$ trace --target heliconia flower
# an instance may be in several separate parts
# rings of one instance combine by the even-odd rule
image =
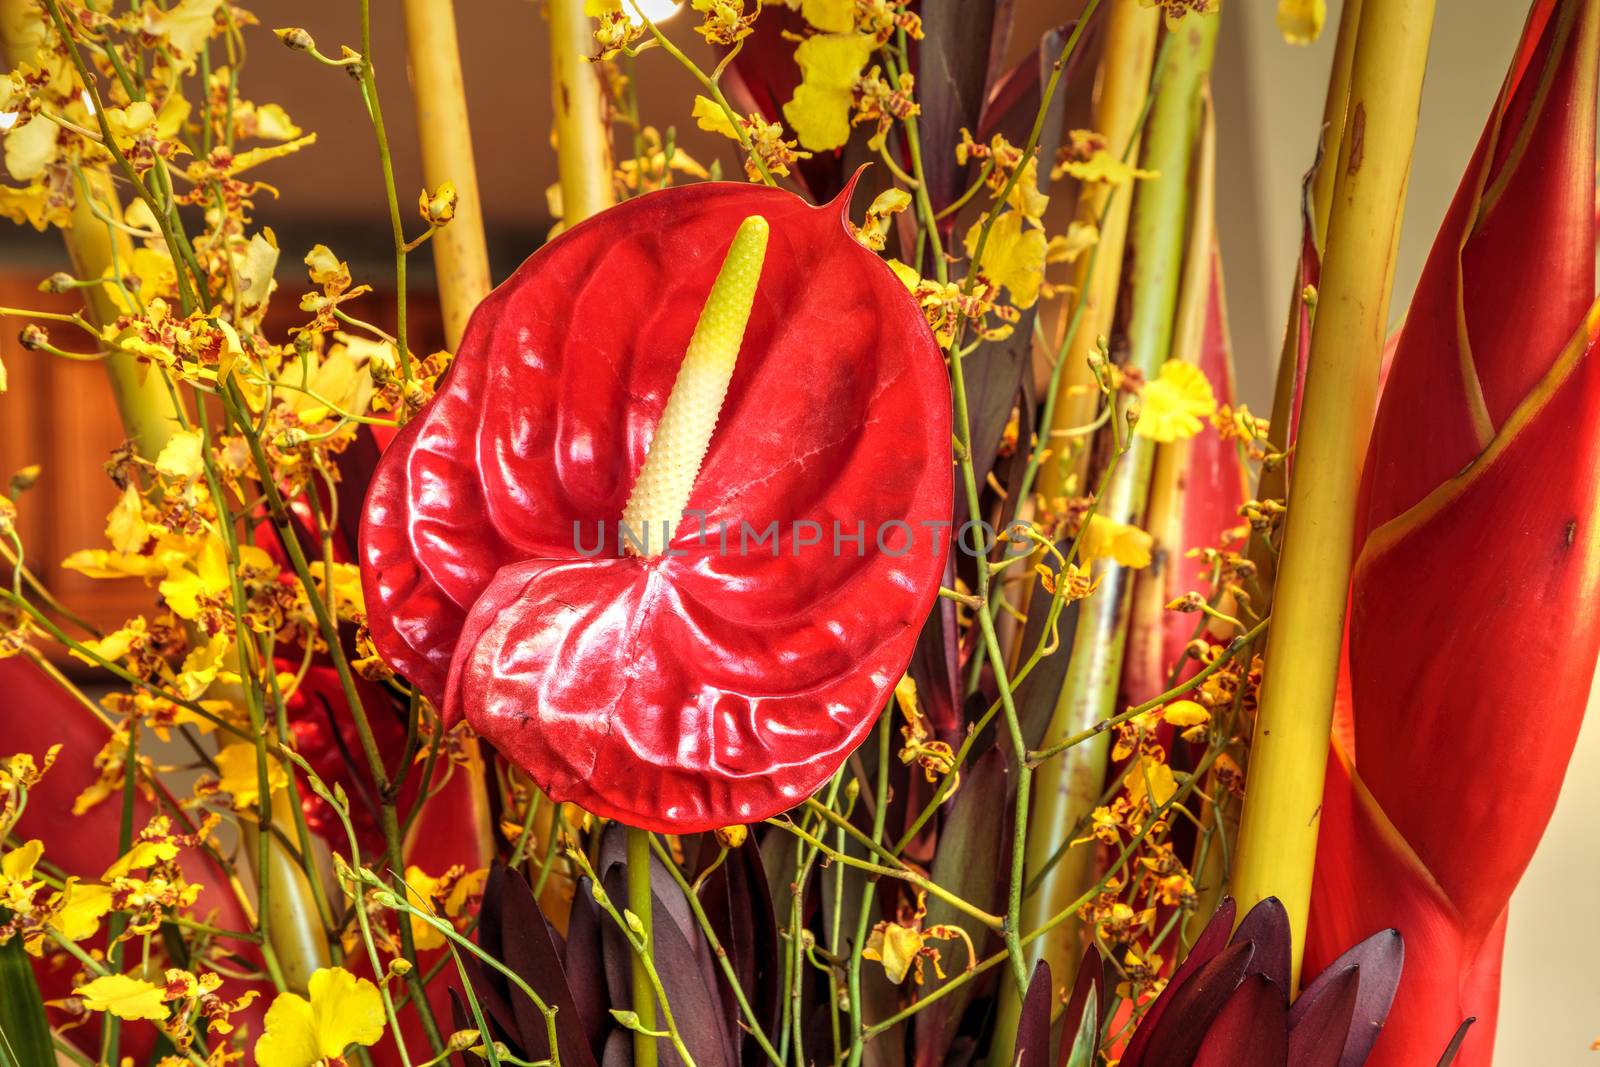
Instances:
[[[680,832],[754,821],[792,805],[830,776],[872,723],[904,669],[938,588],[951,504],[949,389],[943,362],[917,305],[885,263],[849,236],[841,201],[818,209],[780,190],[706,182],[639,197],[581,224],[541,249],[475,312],[446,384],[382,456],[367,499],[361,548],[370,627],[377,649],[441,708],[447,724],[465,718],[554,797],[643,828]],[[669,417],[683,396],[701,425],[699,442]],[[765,253],[751,261],[741,242],[755,237],[751,219],[764,220]],[[705,359],[722,369],[700,400],[682,383],[711,373]],[[657,484],[651,466],[677,469],[676,485]]]
[[[1594,3],[1543,0],[1535,5],[1504,88],[1424,270],[1384,388],[1363,476],[1348,635],[1348,707],[1329,767],[1305,963],[1314,970],[1337,946],[1380,927],[1399,927],[1412,951],[1391,1024],[1375,1051],[1374,1064],[1432,1063],[1463,1018],[1477,1016],[1457,1063],[1487,1064],[1491,1055],[1506,904],[1547,825],[1582,719],[1600,643],[1600,616],[1592,609],[1600,586],[1600,501],[1593,473],[1600,461],[1600,308],[1593,308],[1595,80],[1600,43],[1600,10]]]

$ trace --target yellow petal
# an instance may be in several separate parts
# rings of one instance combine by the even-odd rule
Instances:
[[[1166,722],[1176,726],[1189,727],[1207,723],[1210,719],[1210,712],[1197,702],[1188,700],[1178,700],[1166,705],[1161,715]]]
[[[796,50],[795,59],[802,72],[802,84],[796,88],[795,95],[783,108],[784,116],[794,130],[801,146],[809,151],[825,151],[840,147],[848,140],[850,129],[849,116],[852,104],[852,89],[876,43],[872,37],[851,33],[830,33],[808,37]]]
[[[1046,259],[1047,263],[1072,262],[1085,251],[1098,243],[1100,236],[1098,229],[1093,223],[1074,221],[1069,224],[1068,233],[1050,238],[1047,248]]]
[[[404,878],[408,891],[408,902],[420,911],[432,913],[434,907],[432,899],[439,886],[439,880],[426,874],[419,866],[411,865],[406,868]],[[416,916],[409,916],[414,941],[418,949],[434,949],[443,947],[446,937],[431,924]]]
[[[312,1067],[321,1056],[309,1001],[296,994],[286,991],[277,995],[266,1013],[263,1033],[254,1046],[257,1067]]]
[[[1163,807],[1177,791],[1177,785],[1169,765],[1142,758],[1130,767],[1123,780],[1130,802],[1137,805],[1148,798],[1153,807]]]
[[[312,1016],[321,1055],[326,1058],[340,1055],[351,1043],[369,1047],[382,1037],[385,1026],[384,1008],[378,989],[372,982],[357,977],[342,968],[320,968],[312,974],[309,985]]]
[[[1203,421],[1216,411],[1216,401],[1210,384],[1203,372],[1193,364],[1174,359],[1163,364],[1158,378],[1146,384],[1141,393],[1141,415],[1134,432],[1149,439],[1167,443],[1190,438],[1201,430]]]
[[[152,4],[146,5],[143,30],[151,36],[165,38],[180,60],[180,67],[185,73],[194,69],[196,57],[216,25],[214,16],[219,0],[183,0],[164,11]]]
[[[1103,149],[1094,152],[1088,160],[1064,162],[1052,170],[1052,177],[1057,178],[1067,175],[1085,182],[1098,182],[1120,186],[1136,179],[1151,179],[1159,176],[1158,172],[1138,168]]]
[[[293,123],[282,107],[274,103],[270,103],[256,107],[256,136],[265,139],[284,141],[299,138],[302,134],[301,129]]]
[[[216,756],[221,789],[231,795],[235,809],[253,808],[259,801],[259,779],[255,746],[247,742],[237,742],[223,747]],[[269,756],[267,761],[269,789],[275,794],[287,785],[286,773],[278,762]]]
[[[1006,288],[1013,304],[1020,308],[1031,307],[1037,300],[1043,276],[1048,241],[1043,230],[1030,225],[1024,229],[1024,214],[1010,210],[995,221],[983,250],[982,274]],[[969,257],[976,256],[982,225],[981,221],[973,224],[964,240]]]
[[[118,503],[109,514],[105,531],[108,538],[118,553],[129,555],[137,553],[149,538],[149,532],[143,516],[143,500],[136,485],[131,482],[125,488]]]
[[[1326,17],[1326,0],[1279,0],[1277,11],[1277,24],[1285,40],[1292,45],[1306,45],[1315,41],[1320,34]]]
[[[146,101],[137,101],[130,104],[125,108],[108,107],[105,113],[106,121],[119,145],[125,147],[142,134],[149,130],[155,125],[156,115],[152,105]]]
[[[36,839],[29,841],[20,847],[8,850],[0,859],[0,872],[7,881],[22,881],[30,879],[43,850],[41,841]]]
[[[1091,515],[1080,542],[1080,552],[1083,560],[1110,559],[1122,566],[1137,569],[1150,565],[1153,540],[1150,534],[1133,526],[1116,522],[1099,514]]]
[[[178,431],[169,440],[157,457],[156,466],[159,472],[175,478],[196,478],[203,472],[204,466],[202,456],[203,438],[200,429]]]
[[[700,129],[720,134],[732,140],[738,140],[738,134],[723,108],[714,101],[704,96],[696,95],[691,113]]]
[[[146,869],[174,859],[178,852],[178,846],[172,841],[163,839],[137,842],[130,850],[111,865],[104,874],[104,881],[110,881],[126,875],[133,870]]]
[[[14,127],[5,137],[5,164],[11,176],[18,181],[29,182],[41,176],[56,156],[59,129],[52,121],[36,116],[24,124]]]
[[[813,26],[820,30],[831,33],[840,33],[852,31],[855,25],[854,12],[856,7],[854,0],[801,0],[801,11],[804,18]]]
[[[81,884],[75,879],[68,879],[59,908],[51,919],[51,924],[63,937],[75,942],[92,937],[98,930],[102,918],[110,911],[112,903],[111,888],[96,884]]]
[[[164,1021],[168,1016],[168,1010],[164,1002],[164,987],[119,973],[100,977],[73,992],[83,999],[83,1006],[90,1011],[106,1011],[123,1020],[141,1020]]]

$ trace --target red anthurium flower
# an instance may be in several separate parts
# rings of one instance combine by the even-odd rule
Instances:
[[[831,774],[867,729],[908,662],[921,623],[938,591],[951,499],[949,392],[942,359],[914,301],[886,265],[849,236],[840,201],[820,209],[778,190],[712,182],[643,196],[582,223],[538,252],[475,313],[445,387],[382,456],[366,504],[361,553],[372,637],[387,659],[441,707],[447,722],[465,718],[557,798],[650,830],[687,831],[759,819],[794,804]],[[733,363],[721,386],[689,386],[718,346]],[[652,466],[677,468],[677,499],[641,471]],[[699,429],[666,429],[669,396]],[[663,536],[685,506],[689,511],[662,554]]]
[[[1375,1051],[1375,1064],[1431,1063],[1463,1017],[1478,1017],[1457,1062],[1472,1065],[1490,1061],[1505,905],[1539,841],[1556,800],[1583,714],[1600,643],[1600,617],[1592,610],[1600,585],[1600,501],[1593,473],[1600,461],[1600,309],[1593,310],[1595,81],[1600,42],[1600,10],[1593,3],[1544,1],[1536,5],[1505,88],[1429,259],[1394,357],[1366,462],[1349,627],[1349,720],[1329,770],[1306,961],[1312,971],[1338,946],[1379,927],[1397,926],[1413,948],[1391,1025]]]

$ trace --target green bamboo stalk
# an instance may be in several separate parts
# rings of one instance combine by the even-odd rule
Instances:
[[[1288,914],[1292,938],[1292,985],[1299,981],[1353,548],[1352,535],[1359,477],[1371,426],[1392,285],[1394,255],[1404,203],[1435,0],[1365,0],[1351,77],[1348,129],[1338,156],[1317,317],[1314,325],[1273,614],[1233,882],[1242,915],[1267,895],[1279,898]]]
[[[650,835],[648,831],[628,826],[626,833],[628,910],[639,923],[638,933],[644,939],[644,953],[651,954],[654,948],[653,933]],[[638,1017],[638,1027],[633,1031],[634,1067],[655,1067],[660,1061],[656,1035],[656,1000],[654,987],[647,969],[640,964],[632,968],[632,1009]]]
[[[1190,166],[1200,125],[1203,91],[1214,54],[1218,16],[1191,14],[1174,31],[1174,46],[1166,51],[1145,137],[1143,165],[1160,176],[1141,183],[1135,193],[1131,237],[1134,249],[1128,367],[1153,378],[1170,353],[1187,230]],[[1027,857],[1028,881],[1038,887],[1023,905],[1022,929],[1038,927],[1093,883],[1093,848],[1069,849],[1057,860],[1062,842],[1091,810],[1102,790],[1109,739],[1104,732],[1037,768],[1038,784],[1030,817]],[[1097,592],[1081,606],[1067,673],[1043,747],[1083,731],[1111,715],[1116,701],[1127,634],[1129,571],[1111,563]],[[1137,523],[1143,514],[1154,458],[1154,442],[1134,436],[1099,503],[1099,514],[1119,523]],[[1060,924],[1032,948],[1032,961],[1046,959],[1060,982],[1071,983],[1078,956],[1078,929],[1075,920]],[[1113,417],[1125,418],[1125,402]]]

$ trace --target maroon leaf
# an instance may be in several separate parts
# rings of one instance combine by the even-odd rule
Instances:
[[[1062,1016],[1063,1024],[1058,1067],[1067,1067],[1086,1012],[1094,1012],[1094,1035],[1090,1040],[1091,1045],[1098,1045],[1099,1020],[1105,1001],[1104,991],[1107,986],[1104,961],[1098,949],[1092,944],[1085,952],[1078,969],[1073,989]]]
[[[1335,973],[1327,971],[1296,1000],[1289,1013],[1289,1045],[1291,1062],[1300,1067],[1338,1067],[1346,1045],[1359,995],[1362,975],[1359,966],[1351,965]]]
[[[1282,989],[1289,989],[1291,942],[1291,934],[1286,910],[1276,897],[1268,897],[1255,905],[1240,923],[1231,940],[1235,944],[1245,941],[1254,942],[1256,950],[1248,973],[1265,975]]]
[[[1141,1060],[1129,1054],[1124,1061],[1125,1067],[1190,1067],[1204,1037],[1206,1024],[1216,1017],[1250,971],[1256,947],[1252,942],[1239,942],[1229,946],[1177,988],[1166,1008],[1154,1022],[1146,1053]],[[1148,1018],[1140,1028],[1141,1033],[1153,1024]],[[1168,999],[1165,990],[1158,1002]]]
[[[781,993],[780,958],[777,924],[759,849],[753,836],[747,836],[744,844],[730,852],[726,859],[705,881],[698,894],[709,921],[758,1020],[770,1036],[777,1024]],[[732,1019],[740,1017],[736,999],[719,970],[718,977],[725,1017]],[[742,1054],[755,1045],[741,1027],[734,1036]],[[706,850],[714,855],[715,838],[705,836]]]
[[[1259,972],[1248,975],[1211,1025],[1193,1062],[1193,1067],[1287,1067],[1288,1059],[1287,1003],[1285,989]]]
[[[965,775],[941,831],[931,872],[934,882],[987,910],[1000,907],[1002,844],[1009,840],[1008,806],[995,800],[1008,794],[1006,763],[999,750],[991,748]],[[916,1062],[922,1067],[937,1067],[948,1062],[948,1052],[965,1009],[973,997],[972,982],[925,1008],[916,1020]],[[925,925],[947,923],[962,925],[962,916],[943,900],[930,900]],[[935,978],[927,993],[945,983]],[[959,968],[948,968],[952,976],[960,973]]]
[[[1011,1067],[1050,1067],[1050,1052],[1051,1010],[1054,1000],[1050,968],[1046,960],[1041,959],[1037,963],[1027,989],[1020,1014]]]
[[[1236,902],[1230,897],[1223,900],[1160,995],[1147,1011],[1130,1042],[1121,1062],[1121,1067],[1139,1067],[1144,1051],[1150,1047],[1158,1026],[1190,979],[1215,959],[1227,946],[1236,913]]]
[[[1336,981],[1344,969],[1353,968],[1360,970],[1357,999],[1338,1063],[1342,1067],[1358,1067],[1365,1062],[1383,1027],[1398,988],[1404,961],[1404,942],[1398,930],[1390,929],[1377,932],[1349,949],[1332,962],[1304,991],[1291,1009],[1290,1022],[1291,1030],[1297,1027],[1299,1014],[1311,1011],[1315,999],[1325,984]]]

